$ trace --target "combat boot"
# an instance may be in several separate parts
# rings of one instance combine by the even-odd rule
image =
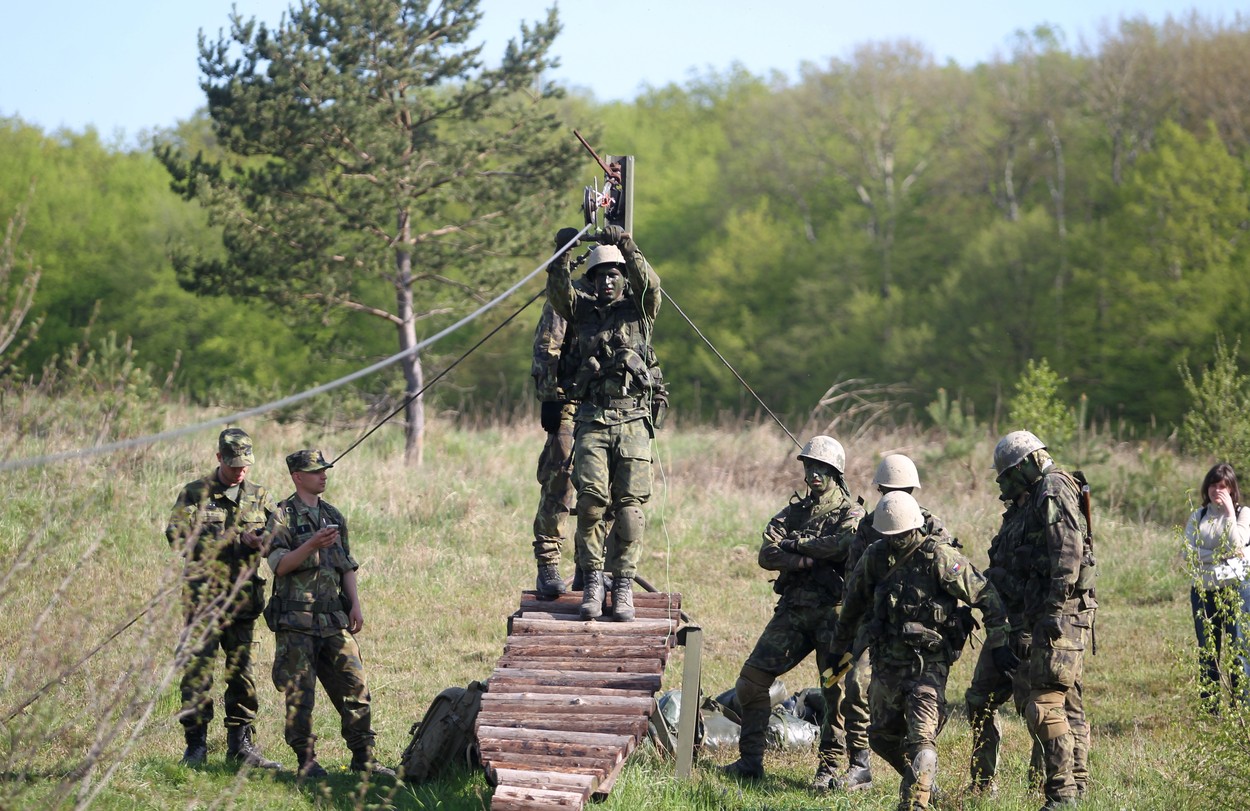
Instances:
[[[185,726],[184,729],[186,748],[184,754],[180,762],[182,766],[195,767],[203,765],[207,758],[207,725]]]
[[[329,774],[317,761],[315,755],[311,750],[304,753],[296,751],[298,763],[298,779],[302,781],[306,779],[318,779],[327,778]]]
[[[870,769],[870,754],[868,749],[852,749],[850,752],[849,763],[846,773],[836,780],[835,787],[842,791],[856,791],[868,789],[872,784],[872,777]]]
[[[633,601],[632,578],[617,574],[614,578],[612,587],[613,603],[613,613],[616,621],[625,622],[630,622],[635,619],[636,613]]]
[[[605,594],[603,580],[601,571],[586,570],[583,574],[583,588],[579,615],[582,620],[592,620],[601,617],[603,612],[603,603]]]
[[[747,755],[743,754],[735,761],[722,767],[721,770],[724,775],[738,779],[752,780],[753,781],[763,779],[764,775],[763,755]]]
[[[539,563],[536,582],[536,589],[540,596],[554,598],[566,592],[566,586],[559,572],[557,564],[547,564]]]
[[[384,776],[393,778],[397,776],[394,770],[383,765],[374,759],[372,749],[366,748],[353,751],[353,756],[348,769],[353,772]]]
[[[836,782],[837,764],[839,753],[831,750],[827,751],[822,749],[818,751],[818,765],[812,781],[810,785],[810,789],[817,792],[822,792],[830,790]]]
[[[227,760],[240,764],[246,764],[255,768],[281,770],[281,764],[265,757],[259,748],[252,740],[253,730],[250,724],[227,728],[227,749],[226,756]]]
[[[818,764],[816,771],[810,786],[811,791],[822,792],[829,791],[835,783],[836,768],[833,764],[821,760]]]

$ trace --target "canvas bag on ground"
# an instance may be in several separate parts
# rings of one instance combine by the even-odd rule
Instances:
[[[466,687],[450,687],[437,695],[421,720],[413,725],[410,731],[411,740],[402,755],[400,775],[406,782],[417,783],[436,778],[445,767],[455,763],[461,763],[471,768],[479,762],[474,726],[481,707],[482,694],[487,691],[487,684],[474,680]]]

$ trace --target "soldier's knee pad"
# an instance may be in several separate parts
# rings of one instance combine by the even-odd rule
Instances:
[[[628,542],[636,540],[643,537],[645,526],[645,516],[641,508],[635,505],[629,505],[620,508],[617,512],[615,525],[618,539]]]
[[[1030,729],[1037,738],[1044,743],[1062,737],[1070,732],[1064,704],[1064,693],[1056,691],[1035,691],[1030,694],[1026,709],[1026,720]]]
[[[743,665],[735,685],[735,693],[740,707],[744,709],[754,706],[768,708],[770,704],[769,691],[775,679],[774,675],[761,670],[750,665]]]
[[[918,782],[926,788],[931,785],[936,775],[938,766],[938,756],[936,750],[927,746],[917,750],[911,759],[911,765]]]

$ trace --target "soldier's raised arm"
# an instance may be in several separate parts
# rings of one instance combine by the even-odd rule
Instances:
[[[566,321],[572,319],[575,295],[571,275],[571,247],[548,265],[546,290],[547,300],[553,310]],[[555,250],[559,250],[579,235],[577,229],[566,227],[557,232],[555,239]]]
[[[617,225],[607,225],[604,230],[604,239],[606,243],[616,245],[620,250],[625,260],[626,272],[630,293],[639,309],[648,320],[654,320],[658,314],[661,302],[661,280],[638,247],[631,234]]]

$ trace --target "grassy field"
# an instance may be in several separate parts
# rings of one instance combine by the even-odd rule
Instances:
[[[179,485],[212,470],[216,430],[165,445],[0,474],[0,593],[5,621],[0,637],[1,807],[176,808],[180,807],[485,809],[491,792],[481,773],[460,773],[416,789],[364,785],[345,769],[350,757],[325,694],[318,697],[319,755],[333,777],[320,785],[296,785],[291,775],[241,774],[224,763],[225,734],[218,720],[211,731],[209,766],[192,772],[177,765],[183,747],[172,653],[178,629],[177,564],[161,532]],[[459,428],[435,422],[429,431],[424,468],[403,467],[400,430],[387,427],[346,457],[331,473],[327,496],[350,520],[366,623],[359,640],[371,685],[380,759],[394,763],[431,698],[443,688],[486,677],[502,651],[506,619],[534,578],[530,524],[538,493],[532,472],[543,437],[535,423]],[[1211,807],[1199,789],[1214,765],[1195,754],[1208,729],[1195,707],[1188,583],[1178,556],[1178,528],[1208,461],[1177,459],[1163,448],[1109,440],[1086,442],[1082,460],[1060,455],[1067,467],[1083,466],[1095,486],[1101,598],[1097,655],[1087,658],[1086,701],[1093,732],[1089,809],[1178,809]],[[802,482],[793,444],[773,428],[742,425],[728,429],[666,430],[656,439],[657,466],[641,573],[662,590],[681,592],[685,608],[704,628],[703,690],[712,695],[727,689],[773,609],[769,578],[755,563],[760,529]],[[702,755],[691,781],[676,781],[671,763],[644,751],[633,758],[603,809],[893,809],[898,778],[874,756],[875,788],[855,797],[810,795],[805,788],[815,765],[812,753],[771,753],[768,778],[756,787],[725,780],[714,769],[731,755]],[[869,483],[881,454],[904,451],[917,460],[924,484],[919,500],[943,518],[980,566],[1000,514],[989,463],[994,437],[979,438],[969,450],[933,435],[899,431],[846,439],[849,485],[872,505]],[[1006,716],[1002,791],[992,800],[964,796],[970,735],[961,707],[975,654],[957,663],[947,693],[953,716],[940,739],[942,808],[1035,809],[1042,799],[1026,788],[1027,732],[1019,718]],[[0,451],[9,460],[88,445],[96,440],[92,423],[67,417],[55,430],[37,430],[55,405],[1,403]],[[245,426],[255,438],[258,460],[250,477],[285,497],[292,489],[281,458],[299,447],[318,446],[334,457],[358,434],[258,419]],[[282,742],[280,696],[268,678],[274,640],[258,625],[259,741],[268,755],[293,768],[295,758]],[[793,691],[817,683],[811,660],[783,679]],[[174,409],[160,419],[173,426],[206,418]],[[667,668],[666,685],[680,685],[681,651]],[[142,616],[87,659],[93,650],[142,611]]]

